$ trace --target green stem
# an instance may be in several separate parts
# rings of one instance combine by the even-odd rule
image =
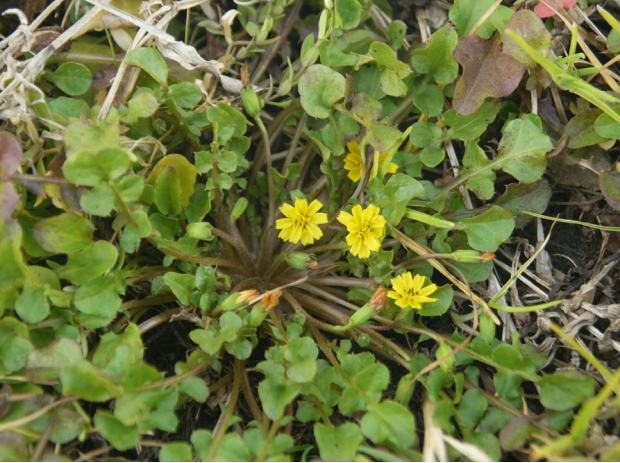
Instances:
[[[235,359],[234,368],[234,375],[231,398],[223,414],[218,421],[206,461],[212,461],[217,453],[222,440],[225,434],[236,407],[240,389],[242,372],[243,370],[244,362],[237,359]]]

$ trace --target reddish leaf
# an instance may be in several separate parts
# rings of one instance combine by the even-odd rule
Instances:
[[[14,136],[8,132],[0,131],[0,176],[9,176],[16,172],[19,165],[22,159],[22,150],[20,144]]]
[[[502,52],[501,42],[497,39],[488,41],[474,35],[459,39],[454,55],[463,68],[463,74],[456,86],[453,102],[453,107],[460,115],[471,115],[481,106],[486,98],[493,97],[503,97],[512,93],[517,87],[525,70],[525,66],[511,56]]]
[[[534,11],[539,17],[543,19],[555,16],[555,11],[558,11],[562,7],[566,9],[574,6],[577,2],[577,0],[539,0],[539,3],[535,6]]]
[[[9,182],[0,182],[0,219],[7,219],[11,217],[19,201],[19,195],[16,191],[13,185]]]

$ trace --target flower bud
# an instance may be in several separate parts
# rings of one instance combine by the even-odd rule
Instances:
[[[212,227],[210,223],[204,222],[195,222],[197,223],[192,223],[187,226],[187,235],[192,238],[196,239],[209,241],[213,239],[213,236],[211,230]]]
[[[440,366],[443,371],[447,373],[453,372],[456,365],[456,360],[454,356],[452,356],[442,361]],[[440,342],[440,345],[436,352],[436,359],[440,359],[452,353],[452,348],[446,344]]]
[[[248,319],[248,325],[252,327],[256,327],[260,326],[267,316],[268,312],[261,307],[257,303],[252,309],[249,314]]]
[[[481,255],[482,260],[480,261],[484,262],[488,262],[494,260],[496,256],[495,255],[493,252],[486,252]]]
[[[221,302],[219,307],[221,311],[230,311],[238,309],[246,305],[253,300],[260,296],[260,293],[256,290],[252,289],[233,293]]]
[[[372,307],[369,302],[355,312],[350,318],[349,323],[345,326],[349,329],[359,326],[363,324],[372,318],[376,313],[376,309]]]
[[[234,222],[240,218],[242,216],[246,209],[248,205],[248,200],[245,198],[239,198],[236,202],[232,209],[230,216],[232,222]]]
[[[369,303],[371,307],[377,311],[377,312],[384,308],[386,304],[387,300],[387,290],[383,286],[379,286],[373,295]]]
[[[280,296],[282,292],[279,288],[271,291],[266,292],[262,300],[258,304],[264,311],[268,311],[270,309],[274,307],[278,304]]]
[[[314,269],[318,267],[318,264],[314,258],[314,256],[303,252],[292,252],[287,255],[286,260],[287,264],[291,267],[295,269],[303,270]]]
[[[240,93],[243,104],[245,109],[248,114],[254,118],[259,117],[262,107],[261,101],[256,94],[254,89],[251,85],[241,89]]]

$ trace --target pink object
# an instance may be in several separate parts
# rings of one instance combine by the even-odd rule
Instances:
[[[542,19],[543,19],[555,16],[554,10],[557,10],[558,6],[561,6],[567,9],[573,6],[577,3],[577,0],[540,0],[538,4],[534,8],[534,12]]]

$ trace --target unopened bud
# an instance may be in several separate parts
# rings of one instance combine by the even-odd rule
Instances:
[[[482,262],[488,262],[494,260],[496,256],[495,255],[493,252],[486,252],[482,254],[481,259]]]
[[[372,318],[376,313],[376,309],[372,307],[370,303],[367,303],[355,312],[350,318],[349,322],[346,327],[350,329],[359,326],[363,324]]]
[[[274,307],[278,304],[280,296],[282,292],[280,289],[270,291],[266,292],[262,300],[258,304],[264,311],[268,311],[270,309]]]
[[[314,256],[303,252],[292,252],[287,255],[286,260],[287,263],[290,267],[301,270],[316,269],[318,266],[318,264],[314,258]]]
[[[211,230],[212,227],[210,223],[204,222],[198,222],[196,223],[192,223],[187,226],[187,235],[192,238],[202,240],[210,241],[213,237]]]
[[[241,89],[240,93],[243,104],[246,111],[249,115],[255,118],[259,116],[262,108],[262,104],[256,93],[254,89],[251,85]]]
[[[237,200],[231,211],[231,213],[230,217],[232,222],[234,222],[240,218],[242,216],[246,209],[248,205],[248,201],[247,199],[242,197]]]
[[[261,307],[257,304],[252,308],[249,314],[248,319],[248,325],[252,327],[256,327],[260,326],[267,316],[268,312]]]
[[[383,286],[379,286],[379,287],[375,292],[372,297],[369,303],[371,307],[377,311],[381,310],[386,304],[387,300],[387,290]]]
[[[230,311],[238,309],[246,305],[253,300],[260,296],[260,293],[257,291],[252,289],[233,293],[225,299],[219,306],[221,311]]]

